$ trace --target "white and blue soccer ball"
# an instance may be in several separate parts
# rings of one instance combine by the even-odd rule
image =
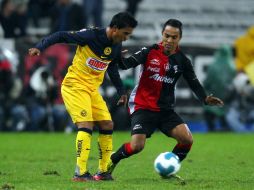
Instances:
[[[171,152],[165,152],[158,155],[154,162],[154,167],[156,172],[160,175],[164,177],[168,177],[173,174],[177,173],[180,169],[181,168],[181,164],[178,156],[175,154]]]

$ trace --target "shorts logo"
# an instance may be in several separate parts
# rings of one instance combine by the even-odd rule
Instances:
[[[86,117],[87,115],[87,114],[86,110],[83,110],[80,112],[81,116]]]
[[[108,65],[107,63],[100,61],[94,58],[88,58],[87,60],[87,64],[89,67],[98,71],[101,71],[106,70],[106,69]]]
[[[134,125],[133,130],[143,129],[141,128],[143,127],[139,124],[135,124],[135,127]]]
[[[106,47],[104,50],[104,54],[106,55],[110,55],[112,51],[112,48],[110,47]]]

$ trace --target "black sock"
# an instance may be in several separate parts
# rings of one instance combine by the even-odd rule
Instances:
[[[191,148],[192,144],[184,144],[178,143],[174,148],[172,152],[178,156],[180,160],[181,161],[185,159],[187,155]]]
[[[132,155],[134,154],[131,148],[130,143],[126,143],[122,145],[115,153],[111,155],[111,159],[113,163],[117,164],[120,160],[127,158]]]

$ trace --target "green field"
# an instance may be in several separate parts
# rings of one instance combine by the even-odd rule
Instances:
[[[114,173],[115,180],[107,182],[91,182],[79,183],[71,181],[75,165],[75,134],[49,133],[2,133],[0,136],[0,190],[96,190],[106,189],[113,190],[120,190],[124,189],[133,190],[213,190],[254,190],[254,134],[212,133],[214,134],[194,134],[194,144],[191,152],[186,160],[182,163],[182,167],[179,173],[186,181],[185,185],[173,180],[169,180],[161,179],[155,172],[153,168],[153,161],[158,154],[172,149],[176,141],[167,138],[159,133],[155,133],[152,138],[148,140],[144,152],[122,161],[116,169]],[[98,153],[96,143],[97,133],[94,133],[91,153],[88,167],[92,173],[96,172]],[[126,132],[114,132],[114,145],[115,149],[125,142],[129,140],[130,135]]]

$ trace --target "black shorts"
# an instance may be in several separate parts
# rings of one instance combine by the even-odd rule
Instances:
[[[151,136],[157,128],[158,129],[163,133],[168,136],[169,136],[169,131],[176,127],[178,125],[185,123],[182,119],[174,110],[166,111],[162,111],[158,112],[146,110],[138,110],[132,114],[131,117],[131,126],[132,132],[131,130],[131,135],[138,134],[146,134],[146,138],[152,137]]]

